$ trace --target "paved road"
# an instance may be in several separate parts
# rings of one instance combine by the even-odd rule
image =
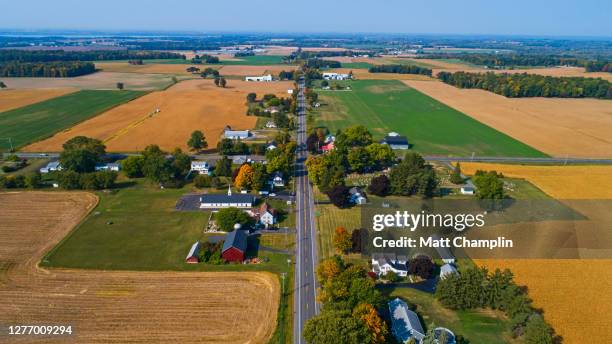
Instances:
[[[306,120],[304,90],[304,83],[302,79],[299,83],[298,104],[298,125],[297,136],[298,148],[296,160],[296,197],[297,235],[295,275],[294,320],[294,344],[304,343],[303,334],[303,328],[306,321],[317,314],[319,310],[316,301],[316,286],[315,267],[317,263],[317,257],[314,214],[314,202],[312,188],[308,180],[306,168],[304,164],[307,156],[306,143]]]

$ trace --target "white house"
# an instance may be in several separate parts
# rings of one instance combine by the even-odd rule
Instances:
[[[39,172],[43,174],[50,173],[48,172],[60,171],[63,169],[62,168],[59,161],[53,161],[51,162],[50,162],[45,166],[41,168],[40,168]]]
[[[191,164],[191,171],[193,172],[197,172],[200,174],[210,174],[210,167],[207,161],[192,161]]]
[[[360,205],[365,204],[367,203],[367,199],[365,194],[360,188],[356,187],[352,187],[349,191],[350,195],[350,202],[354,204]]]
[[[440,269],[440,278],[443,279],[450,275],[459,273],[458,272],[457,270],[453,265],[449,264],[444,264]]]
[[[408,305],[402,300],[397,298],[389,302],[389,310],[391,317],[392,325],[391,329],[393,334],[400,343],[405,343],[412,338],[414,339],[416,343],[421,343],[425,336],[425,332],[417,314],[409,309]]]
[[[346,80],[351,79],[351,75],[350,74],[346,74],[331,72],[324,72],[322,76],[324,80]]]
[[[106,164],[97,164],[95,167],[95,171],[113,171],[117,172],[120,171],[121,167],[119,163],[108,163]]]
[[[274,121],[268,121],[265,126],[267,128],[277,128],[277,126]]]
[[[249,138],[251,134],[249,130],[232,130],[231,127],[227,126],[224,131],[224,138],[231,139],[245,139]]]
[[[408,275],[407,260],[407,256],[397,256],[391,252],[387,254],[372,254],[371,262],[372,264],[372,270],[379,276],[383,276],[391,271],[395,272],[398,276],[405,277]]]
[[[271,151],[277,149],[277,147],[273,144],[269,144],[266,148],[267,151]]]
[[[260,76],[249,76],[245,77],[246,82],[247,81],[264,82],[269,82],[273,81],[272,75],[270,74],[266,75]]]
[[[285,186],[285,182],[282,173],[277,171],[273,176],[271,180],[270,181],[270,185],[273,187],[283,187]]]
[[[255,209],[251,210],[251,214],[256,220],[267,228],[273,226],[276,222],[276,210],[271,207],[268,203],[264,202],[260,207]]]
[[[223,194],[205,194],[200,197],[200,208],[205,209],[216,209],[232,207],[239,208],[251,208],[255,202],[255,197],[251,195],[247,194],[232,194],[230,186],[228,187],[228,191],[227,195]]]

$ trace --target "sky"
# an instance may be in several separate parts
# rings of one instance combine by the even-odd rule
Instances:
[[[612,37],[612,0],[508,0],[504,1],[494,0],[318,0],[301,1],[279,0],[181,0],[177,1],[161,0],[106,0],[100,1],[78,0],[0,0],[0,28],[33,30],[41,29],[101,30],[124,31],[274,32],[393,33],[422,34],[473,34],[496,35],[563,36],[589,36]]]

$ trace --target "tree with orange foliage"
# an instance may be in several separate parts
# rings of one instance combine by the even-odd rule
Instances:
[[[334,246],[339,253],[345,254],[349,252],[352,248],[352,237],[350,233],[343,227],[336,227],[335,232],[333,239]]]
[[[336,255],[336,256],[326,259],[321,262],[317,268],[317,276],[320,282],[324,283],[338,276],[345,268],[344,263],[340,257]]]
[[[388,329],[386,324],[381,318],[378,313],[372,305],[367,303],[363,303],[354,308],[352,316],[364,322],[365,325],[369,330],[372,336],[372,343],[385,343],[385,338],[388,334]]]
[[[235,187],[242,189],[247,189],[251,188],[254,180],[254,171],[250,164],[243,164],[240,168],[234,182]]]

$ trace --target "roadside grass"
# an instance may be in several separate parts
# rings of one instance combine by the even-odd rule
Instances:
[[[448,328],[455,333],[455,335],[464,337],[470,344],[479,344],[512,343],[510,332],[509,322],[505,316],[500,312],[488,310],[466,310],[456,311],[445,308],[430,294],[410,288],[385,287],[380,288],[383,294],[391,298],[399,297],[406,301],[418,314],[425,329],[433,324]]]
[[[33,142],[43,139],[103,112],[111,108],[139,97],[147,93],[140,91],[81,90],[77,92],[9,111],[0,113],[0,138],[10,138],[14,147],[18,148]],[[9,148],[8,140],[3,140],[0,144],[0,150]]]
[[[502,156],[545,157],[545,154],[471,118],[396,80],[359,80],[351,82],[352,92],[319,92],[322,106],[313,114],[316,126],[325,126],[332,132],[354,125],[365,125],[373,134],[376,141],[380,139],[390,132],[397,132],[407,137],[414,150],[424,154],[447,156],[469,156],[473,154],[484,156]]]
[[[331,204],[318,204],[316,208],[315,215],[317,228],[318,238],[319,257],[321,260],[337,254],[333,244],[333,238],[336,227],[344,227],[350,232],[354,229],[361,227],[361,214],[359,206],[346,209],[340,209]]]

